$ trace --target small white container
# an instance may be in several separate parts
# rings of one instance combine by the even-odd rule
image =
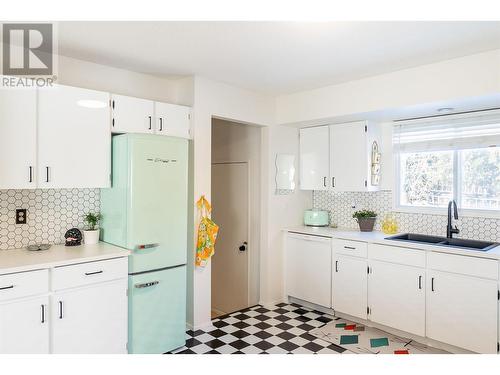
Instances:
[[[96,244],[99,242],[100,230],[101,229],[97,229],[92,231],[90,230],[85,230],[83,231],[84,235],[84,243],[88,245]]]

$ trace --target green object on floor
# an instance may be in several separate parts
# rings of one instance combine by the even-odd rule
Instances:
[[[389,343],[388,338],[377,338],[373,339],[370,339],[370,345],[372,348],[385,346],[389,346]]]
[[[339,323],[334,326],[337,328],[342,328],[346,326],[346,323]]]
[[[342,335],[340,339],[340,345],[349,344],[357,344],[358,342],[358,335]]]

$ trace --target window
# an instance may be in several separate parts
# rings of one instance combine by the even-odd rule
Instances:
[[[435,211],[445,208],[450,200],[455,199],[460,209],[500,212],[500,111],[489,111],[479,115],[471,116],[457,115],[401,122],[394,126],[393,142],[396,165],[396,187],[395,202],[396,208]]]

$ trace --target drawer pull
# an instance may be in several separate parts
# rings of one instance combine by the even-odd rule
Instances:
[[[345,249],[353,250],[357,250],[356,249],[355,247],[348,246],[344,246]]]
[[[86,272],[85,275],[87,276],[99,274],[102,274],[103,272],[101,269],[100,271],[90,272]]]
[[[11,286],[1,287],[0,286],[0,290],[2,290],[13,289],[14,287],[14,285],[9,285]]]
[[[141,250],[153,248],[161,246],[158,244],[160,243],[153,243],[149,244],[144,244],[138,245],[136,246],[136,250]]]
[[[150,282],[138,284],[135,284],[134,287],[137,288],[141,289],[142,288],[146,288],[154,286],[159,284],[159,281],[154,281]]]
[[[45,321],[45,306],[43,303],[41,306],[41,322],[42,324],[45,323],[46,319]]]
[[[63,319],[63,302],[61,301],[59,301],[59,319]]]

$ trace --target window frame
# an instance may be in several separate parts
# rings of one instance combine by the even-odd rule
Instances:
[[[394,182],[393,197],[393,210],[397,212],[421,214],[447,215],[447,207],[437,207],[402,205],[400,199],[401,176],[400,159],[400,152],[394,152],[393,159]],[[461,177],[462,171],[460,167],[460,150],[458,149],[453,151],[453,198],[456,202],[458,207],[460,216],[469,217],[500,218],[500,210],[488,210],[464,208],[461,207]]]

